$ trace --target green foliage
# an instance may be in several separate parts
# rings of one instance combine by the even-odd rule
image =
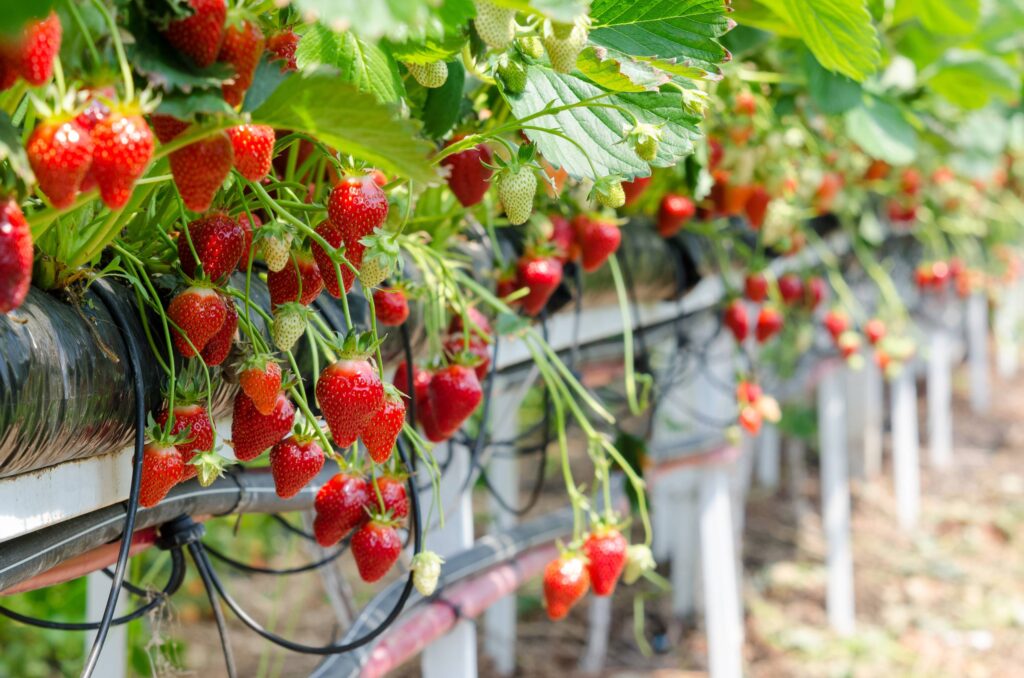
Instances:
[[[6,112],[0,111],[0,160],[5,160],[9,163],[11,168],[18,177],[27,182],[32,180],[34,176],[30,167],[25,149],[22,144],[19,132]]]
[[[441,39],[447,33],[459,30],[474,14],[472,0],[446,0],[440,3],[428,0],[296,0],[293,4],[303,15],[320,18],[332,28],[341,31],[351,31],[366,40],[374,40],[385,37],[396,42],[428,38]]]
[[[594,83],[608,90],[623,92],[655,91],[662,85],[669,81],[669,76],[646,63],[632,59],[616,51],[603,48],[588,47],[580,55],[577,62],[577,69]]]
[[[968,35],[973,32],[980,18],[980,0],[897,0],[893,13],[895,23],[916,19],[930,32],[939,35]]]
[[[998,58],[975,51],[957,50],[950,50],[935,64],[929,73],[924,75],[923,80],[927,86],[957,106],[967,109],[978,109],[987,105],[994,99],[1010,102],[1019,97],[1021,84],[1019,74],[1010,66]]]
[[[300,68],[324,64],[336,67],[339,71],[341,80],[353,85],[358,89],[373,94],[380,102],[395,103],[406,93],[396,65],[381,48],[371,42],[364,41],[351,32],[336,33],[319,23],[311,26],[302,37],[296,50],[296,62]]]
[[[866,96],[861,105],[847,111],[845,117],[846,131],[850,138],[872,157],[879,158],[893,165],[904,165],[913,162],[917,153],[918,138],[916,130],[907,120],[902,110],[896,103],[878,97]]]
[[[43,17],[55,6],[55,0],[34,0],[30,2],[23,0],[0,0],[0,34],[14,35],[30,19]]]
[[[428,90],[422,113],[422,119],[424,124],[423,131],[427,136],[437,139],[443,137],[453,126],[462,114],[463,92],[465,81],[465,70],[461,62],[453,61],[448,63],[448,78],[442,87]]]
[[[807,79],[808,92],[818,109],[825,114],[841,114],[861,103],[862,93],[859,84],[848,78],[825,69],[810,52],[805,52],[804,69]]]

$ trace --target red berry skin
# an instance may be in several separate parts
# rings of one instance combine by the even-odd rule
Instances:
[[[289,435],[288,437],[274,445],[269,456],[271,471],[277,495],[283,498],[290,498],[303,489],[322,469],[325,459],[324,452],[315,440],[301,440]]]
[[[473,306],[469,306],[466,310],[466,314],[470,321],[470,332],[474,337],[482,335],[483,339],[491,336],[492,330],[490,323],[486,316],[477,308]],[[460,314],[454,314],[449,324],[448,329],[449,334],[454,334],[462,331],[464,326],[463,316]]]
[[[762,425],[762,416],[760,411],[753,405],[747,405],[741,408],[739,415],[739,425],[747,431],[751,435],[757,435]]]
[[[364,509],[371,500],[373,492],[369,483],[364,477],[339,472],[320,488],[314,502],[315,515],[313,528],[317,541],[321,546],[326,547],[336,544],[354,528],[364,523],[369,519]]]
[[[376,317],[379,324],[385,326],[400,326],[408,319],[410,312],[409,304],[404,291],[400,289],[387,289],[381,288],[374,291],[373,295]]]
[[[92,171],[100,190],[101,200],[112,210],[121,209],[128,202],[136,182],[145,170],[152,158],[154,146],[153,135],[144,119],[138,115],[125,115],[115,111],[96,125],[91,134],[94,145]]]
[[[543,578],[544,600],[547,613],[552,622],[565,618],[573,605],[583,598],[590,586],[590,580],[587,562],[581,555],[564,554],[547,564]]]
[[[676,234],[696,213],[696,206],[688,197],[670,193],[663,197],[659,207],[657,222],[657,230],[662,237],[669,238]]]
[[[247,124],[227,129],[227,133],[232,143],[234,155],[234,166],[244,178],[250,181],[258,182],[268,175],[272,166],[275,133],[271,126]]]
[[[189,463],[196,454],[213,450],[214,444],[214,434],[213,427],[205,407],[199,404],[192,404],[174,407],[174,423],[169,432],[173,435],[188,430],[189,434],[186,440],[177,444],[176,448],[182,459],[183,467],[180,480],[184,481],[197,476],[197,467]],[[162,428],[169,418],[169,413],[165,406],[158,415],[156,421]]]
[[[56,208],[65,209],[73,203],[83,180],[92,162],[93,144],[91,137],[75,120],[60,121],[45,121],[35,128],[26,145],[27,155],[41,190]]]
[[[627,182],[622,182],[622,187],[625,194],[625,205],[628,206],[636,202],[639,198],[646,190],[651,183],[652,177],[648,176],[646,177],[639,177]]]
[[[775,335],[781,330],[783,322],[782,314],[776,309],[769,306],[764,306],[760,311],[755,328],[755,335],[758,342],[763,343]]]
[[[224,36],[224,25],[227,13],[225,0],[189,0],[189,4],[195,12],[190,16],[170,22],[163,34],[171,45],[190,58],[199,68],[211,66],[217,58]]]
[[[214,197],[229,174],[234,162],[233,150],[231,142],[227,134],[221,131],[172,152],[169,157],[171,173],[186,208],[195,212],[206,212],[210,207]]]
[[[406,406],[404,400],[397,396],[386,395],[381,407],[372,417],[372,424],[363,428],[361,438],[371,459],[378,464],[383,464],[391,457],[395,444],[405,422],[406,414]]]
[[[188,123],[170,115],[153,113],[150,116],[151,127],[154,134],[160,143],[165,144],[171,141],[189,127]]]
[[[788,273],[778,278],[778,286],[780,295],[785,303],[791,305],[801,300],[804,294],[803,285],[799,277],[796,274]]]
[[[99,122],[110,115],[110,109],[104,102],[97,98],[91,98],[85,108],[76,116],[75,121],[86,133],[92,141],[92,131]],[[87,192],[96,188],[97,183],[92,168],[92,157],[90,153],[90,164],[79,186],[79,192]],[[113,89],[103,94],[113,96]]]
[[[43,85],[50,80],[53,70],[53,62],[60,49],[62,33],[62,27],[57,13],[51,12],[45,19],[32,21],[27,25],[20,47],[17,68],[20,75],[31,85],[37,87]]]
[[[339,285],[335,264],[327,253],[316,241],[311,241],[311,250],[321,274],[325,288],[334,298],[340,298],[343,289],[346,294],[350,290],[356,276],[347,265],[339,264],[342,279]],[[350,263],[358,269],[361,267],[362,258],[366,247],[357,241],[346,245],[342,229],[326,219],[316,227],[315,231],[333,247],[337,248],[345,245],[345,256]]]
[[[217,57],[217,61],[229,63],[234,67],[235,74],[232,80],[222,85],[222,90],[225,100],[233,107],[241,104],[247,91],[252,84],[254,74],[266,44],[265,35],[255,23],[245,20],[239,24],[228,26],[224,32],[223,40]]]
[[[886,334],[887,329],[885,323],[881,320],[877,318],[872,318],[864,325],[864,332],[869,342],[873,345],[877,345]]]
[[[276,404],[278,395],[281,391],[282,375],[280,365],[273,361],[267,361],[263,368],[249,368],[242,371],[239,376],[239,383],[242,390],[249,398],[254,406],[260,414],[269,415],[273,410]]]
[[[746,307],[740,299],[735,299],[728,304],[725,310],[723,317],[723,323],[732,333],[737,343],[742,343],[747,337],[749,333],[749,320]]]
[[[291,261],[279,272],[270,271],[267,276],[267,284],[270,295],[272,310],[284,303],[295,301],[307,306],[315,300],[324,287],[320,271],[311,254],[304,252],[293,252]]]
[[[491,361],[490,351],[488,345],[484,339],[475,334],[470,337],[468,351],[478,361],[472,366],[479,380],[482,381],[488,373]],[[459,332],[448,337],[443,344],[444,352],[452,357],[466,351],[466,344],[463,334]]]
[[[237,215],[237,221],[243,232],[244,242],[243,251],[238,263],[237,270],[244,272],[248,270],[252,253],[252,246],[254,229],[258,228],[262,225],[259,217],[255,214],[248,214],[244,212]]]
[[[0,44],[0,91],[4,91],[10,88],[17,82],[19,75],[17,67],[17,56],[11,46]]]
[[[517,278],[519,286],[526,286],[530,292],[520,300],[523,311],[528,315],[535,316],[543,310],[551,296],[561,283],[563,275],[563,268],[560,261],[552,257],[537,257],[525,256],[517,263]]]
[[[569,261],[579,257],[579,252],[575,242],[575,230],[568,220],[559,215],[551,215],[550,219],[552,226],[552,231],[549,241],[558,251],[559,260],[564,264]]]
[[[811,310],[815,309],[826,297],[828,293],[828,288],[824,279],[818,276],[813,276],[808,278],[805,284],[804,295],[804,301],[807,308]]]
[[[278,395],[273,411],[268,415],[261,414],[245,394],[240,391],[235,398],[231,428],[232,440],[236,457],[241,461],[250,461],[278,442],[290,432],[294,421],[295,407],[283,393]]]
[[[30,289],[33,255],[33,245],[30,228],[18,204],[14,198],[9,197],[0,201],[0,312],[5,314],[21,306]]]
[[[190,222],[187,227],[187,231],[180,234],[178,240],[178,250],[181,267],[186,276],[195,278],[197,271],[197,262],[192,252],[193,248],[207,277],[216,282],[222,281],[235,270],[245,248],[245,235],[242,227],[237,220],[222,212],[213,212]]]
[[[370,175],[344,177],[332,190],[328,200],[328,216],[330,221],[341,230],[346,243],[355,242],[372,233],[374,229],[382,225],[388,214],[388,203],[386,194]]]
[[[484,163],[490,164],[493,159],[490,149],[484,144],[479,144],[474,147],[448,156],[442,160],[441,164],[449,169],[447,182],[449,187],[463,207],[470,207],[479,203],[487,192],[493,172]],[[456,136],[447,145],[455,143],[461,140],[463,136]]]
[[[361,578],[368,583],[373,583],[384,577],[398,559],[402,547],[402,543],[395,528],[375,520],[371,520],[357,530],[352,539],[350,547]]]
[[[273,55],[272,59],[281,60],[285,62],[281,67],[282,72],[294,71],[298,69],[295,54],[299,39],[293,30],[289,27],[282,30],[270,36],[267,41],[267,50]]]
[[[428,388],[432,373],[413,364],[413,387],[409,388],[407,363],[403,361],[398,364],[392,380],[393,386],[402,393],[407,412],[411,405],[410,395],[415,395],[417,410],[421,405],[428,397]]]
[[[208,342],[201,352],[201,357],[208,366],[215,366],[220,365],[227,359],[233,345],[238,326],[238,315],[234,303],[229,297],[225,297],[224,302],[226,311],[225,320],[221,328]]]
[[[186,358],[191,358],[201,351],[223,326],[227,317],[227,309],[222,297],[213,289],[202,287],[191,287],[177,294],[169,305],[167,311],[168,318],[172,321],[172,339],[177,350]]]
[[[380,499],[383,499],[383,512],[390,512],[393,518],[398,519],[405,518],[408,514],[408,503],[405,482],[393,476],[385,475],[378,478],[373,482],[380,494]],[[372,511],[380,510],[381,506],[375,489],[371,494],[370,502],[366,507]]]
[[[770,195],[764,187],[756,184],[753,188],[744,208],[749,224],[753,230],[759,230],[764,222],[771,199]]]
[[[433,418],[435,430],[428,432],[428,438],[433,442],[439,442],[429,434],[440,435],[442,440],[449,438],[456,432],[477,407],[482,399],[483,392],[475,372],[471,367],[454,364],[436,371],[431,379],[428,390],[429,411]]]
[[[760,303],[766,299],[768,295],[768,281],[765,275],[761,272],[748,274],[745,278],[744,285],[745,298],[753,302]]]
[[[613,593],[626,561],[627,541],[619,531],[614,529],[605,529],[589,535],[584,543],[583,550],[589,562],[588,570],[591,584],[595,595],[600,597],[607,596]]]
[[[829,333],[834,341],[837,341],[842,334],[849,328],[849,320],[844,312],[837,310],[832,310],[827,313],[823,319],[823,325]]]
[[[621,231],[614,222],[589,219],[582,234],[578,234],[580,243],[583,269],[587,272],[593,272],[599,269],[611,255],[616,252],[621,242]]]
[[[384,400],[384,388],[376,370],[367,360],[348,360],[342,359],[324,368],[316,384],[316,398],[336,445],[343,448],[352,445],[382,407]]]
[[[761,387],[757,383],[744,380],[737,385],[736,394],[738,402],[745,404],[755,404],[759,401],[763,394]]]
[[[182,457],[174,445],[162,445],[155,443],[149,443],[144,447],[139,501],[142,507],[152,507],[159,503],[176,484],[181,481],[185,469]]]

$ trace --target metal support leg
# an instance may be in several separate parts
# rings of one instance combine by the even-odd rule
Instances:
[[[917,525],[920,497],[919,462],[919,443],[916,402],[916,385],[912,371],[908,365],[892,384],[892,428],[894,477],[898,517],[901,527],[906,530],[913,530]]]

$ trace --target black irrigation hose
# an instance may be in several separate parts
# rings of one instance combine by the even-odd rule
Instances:
[[[219,593],[220,588],[211,564],[207,558],[203,544],[199,541],[194,541],[187,544],[191,556],[198,570],[213,612],[224,657],[227,674],[230,678],[235,678],[237,674],[225,620],[215,590]]]
[[[141,359],[142,351],[129,327],[128,322],[112,295],[100,281],[94,287],[98,296],[107,309],[118,328],[126,345],[133,382],[135,401],[135,428],[133,465],[125,524],[110,590],[96,635],[81,674],[82,678],[90,678],[95,670],[112,621],[121,587],[125,577],[139,504],[146,419],[145,390],[142,374]]]
[[[347,643],[333,643],[321,646],[310,646],[292,641],[267,630],[242,609],[226,590],[213,568],[203,545],[198,542],[189,544],[190,551],[201,573],[205,572],[213,591],[217,593],[227,606],[249,628],[265,639],[279,646],[302,654],[321,655],[331,655],[349,652],[369,643],[381,634],[398,618],[413,590],[413,571],[409,572],[405,585],[394,607],[385,619],[375,628],[363,636]],[[410,528],[414,536],[414,556],[422,552],[422,530],[419,500],[417,488],[410,475],[407,484],[410,501]],[[398,452],[405,466],[409,469],[409,457],[406,453],[403,444],[398,441]]]
[[[414,366],[414,358],[407,323],[403,323],[400,327],[400,333],[405,361],[406,379],[407,388],[409,389],[408,398],[408,406],[407,419],[410,426],[415,427],[417,424],[416,413],[416,401],[414,377],[415,373]],[[416,454],[411,456],[409,468],[412,474],[416,474]]]
[[[310,541],[316,541],[316,536],[294,525],[278,514],[270,514],[270,517],[279,523],[289,531]]]
[[[162,604],[181,587],[185,574],[185,566],[184,557],[180,550],[171,550],[172,568],[167,582],[161,591],[148,591],[123,581],[124,587],[136,595],[143,597],[152,597],[150,601],[128,614],[112,619],[109,625],[122,625],[142,617]],[[67,631],[94,631],[100,628],[102,622],[57,622],[31,617],[0,606],[0,614],[21,623],[45,629]]]
[[[282,575],[292,575],[316,570],[334,561],[344,553],[348,544],[347,539],[336,551],[319,560],[299,566],[287,568],[273,568],[263,567],[247,564],[225,555],[208,544],[204,543],[205,550],[217,559],[232,567],[241,571],[253,574]]]

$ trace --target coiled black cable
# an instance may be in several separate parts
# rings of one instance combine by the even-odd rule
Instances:
[[[253,574],[281,575],[285,576],[312,571],[320,568],[336,560],[346,551],[348,544],[348,539],[332,553],[319,560],[302,565],[288,568],[271,568],[252,565],[234,559],[222,553],[205,542],[204,547],[207,552],[218,560],[238,570]]]

